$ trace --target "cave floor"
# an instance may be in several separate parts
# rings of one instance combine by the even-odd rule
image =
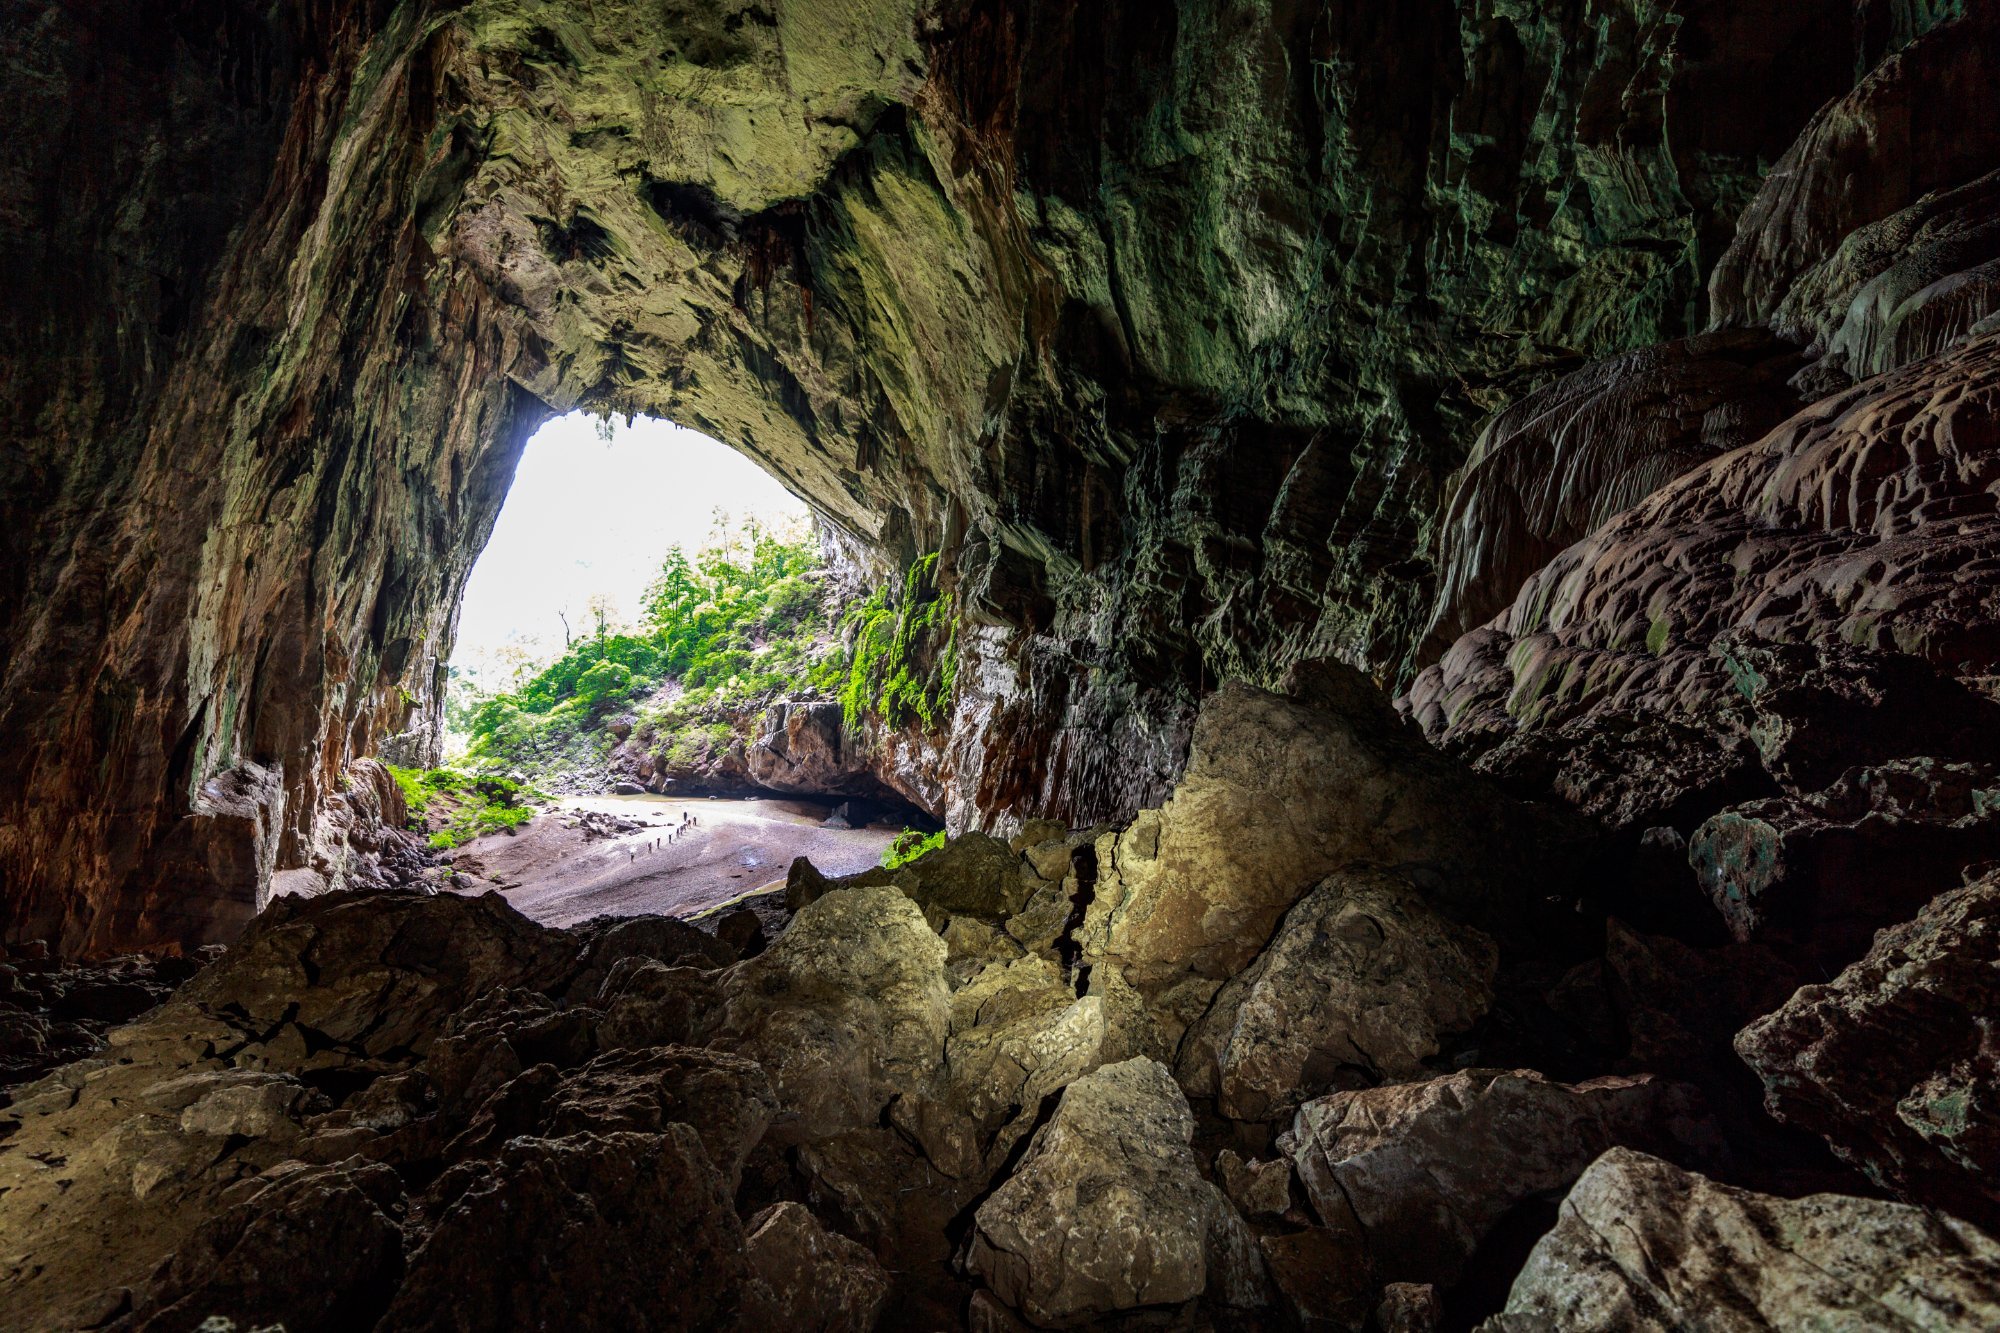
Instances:
[[[806,856],[827,876],[852,874],[874,865],[899,830],[882,825],[846,830],[822,826],[832,806],[802,799],[680,799],[652,796],[568,797],[518,830],[485,835],[459,848],[451,860],[464,880],[461,893],[501,892],[525,916],[549,926],[568,927],[596,917],[659,914],[686,916],[782,881],[794,857]],[[603,838],[571,826],[577,813],[596,811],[644,821],[636,831]],[[688,812],[701,821],[670,843],[667,838]]]

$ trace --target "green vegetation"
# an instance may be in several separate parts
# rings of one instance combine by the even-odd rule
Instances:
[[[435,850],[450,850],[484,834],[520,826],[533,817],[534,811],[523,802],[529,793],[521,784],[505,777],[471,774],[448,768],[421,770],[391,766],[387,768],[404,796],[412,827],[429,830],[428,844]]]
[[[927,835],[913,829],[905,828],[884,851],[880,863],[885,870],[896,870],[928,853],[942,848],[947,837],[943,830]]]
[[[937,730],[955,689],[957,665],[957,620],[951,601],[936,587],[937,553],[917,560],[907,573],[901,601],[891,608],[883,588],[849,610],[843,620],[851,645],[845,676],[838,688],[845,724],[855,730],[866,713],[877,710],[892,727],[919,721],[928,730]]]
[[[692,555],[675,547],[648,591],[639,624],[616,628],[600,617],[595,632],[571,642],[561,656],[509,691],[482,696],[470,682],[455,678],[446,708],[454,730],[469,737],[464,761],[482,771],[520,770],[533,775],[601,767],[630,722],[668,772],[699,772],[714,766],[776,699],[840,700],[850,730],[872,714],[896,726],[939,727],[947,714],[956,672],[956,608],[937,586],[937,556],[916,561],[895,598],[886,587],[842,609],[831,605],[819,543],[809,527],[775,533],[754,523],[721,532],[717,544]]]

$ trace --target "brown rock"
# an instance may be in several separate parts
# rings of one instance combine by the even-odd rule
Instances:
[[[460,1193],[438,1201],[435,1226],[409,1259],[409,1273],[385,1317],[384,1327],[400,1330],[503,1330],[540,1326],[660,1330],[733,1328],[744,1311],[754,1277],[745,1253],[745,1238],[722,1181],[691,1128],[672,1123],[661,1134],[617,1133],[553,1139],[521,1138],[508,1142],[499,1159],[468,1175],[448,1174],[438,1191]]]
[[[1807,985],[1775,1012],[1751,1024],[1736,1037],[1736,1050],[1765,1083],[1767,1108],[1779,1119],[1817,1134],[1878,1184],[1915,1203],[1942,1208],[1985,1224],[2000,1223],[2000,1059],[1991,1030],[2000,1006],[2000,875],[1989,874],[1973,884],[1942,894],[1909,922],[1881,932],[1866,956],[1825,985]]]
[[[1294,1318],[1306,1330],[1336,1330],[1352,1333],[1363,1328],[1376,1287],[1365,1252],[1356,1248],[1348,1239],[1314,1226],[1297,1232],[1261,1237],[1260,1245],[1273,1280]]]
[[[1225,984],[1184,1045],[1177,1073],[1192,1093],[1217,1095],[1220,1112],[1239,1120],[1268,1120],[1288,1115],[1299,1103],[1333,1088],[1420,1078],[1447,1038],[1472,1028],[1491,1006],[1498,951],[1485,935],[1432,911],[1412,884],[1400,875],[1364,866],[1347,868],[1326,878],[1289,912],[1270,945],[1249,968]]]
[[[1436,1287],[1428,1284],[1404,1283],[1389,1283],[1385,1287],[1374,1314],[1374,1323],[1381,1333],[1436,1333],[1443,1325],[1444,1308]]]
[[[1733,807],[1706,820],[1689,841],[1689,858],[1703,886],[1737,940],[1787,944],[1794,955],[1836,967],[1863,953],[1876,929],[1906,918],[1937,893],[1957,881],[1961,867],[2000,855],[2000,772],[1988,765],[1946,764],[1925,758],[1851,770],[1827,790],[1804,798],[1780,797]]]
[[[1949,1216],[1891,1203],[1822,1193],[1791,1201],[1730,1188],[1623,1148],[1609,1151],[1585,1172],[1564,1200],[1556,1227],[1538,1243],[1513,1287],[1504,1312],[1480,1325],[1482,1333],[1654,1333],[1697,1327],[1719,1331],[1841,1327],[1939,1330],[1994,1327],[2000,1320],[2000,1242]]]
[[[1597,1156],[1614,1144],[1711,1150],[1713,1134],[1697,1095],[1688,1087],[1647,1076],[1601,1079],[1572,1086],[1549,1081],[1531,1071],[1471,1070],[1435,1080],[1332,1095],[1301,1106],[1292,1129],[1294,1162],[1316,1211],[1335,1231],[1357,1235],[1365,1249],[1350,1262],[1373,1262],[1379,1278],[1451,1286],[1494,1225],[1520,1202],[1565,1191]]]
[[[1484,425],[1443,516],[1438,591],[1422,662],[1432,659],[1511,602],[1525,579],[1566,547],[1681,474],[1720,454],[1756,440],[1802,405],[1804,398],[1785,383],[1804,361],[1797,349],[1758,329],[1703,335],[1594,363],[1519,401]]]
[[[872,1254],[855,1242],[825,1229],[802,1204],[786,1201],[767,1208],[748,1221],[746,1248],[750,1266],[772,1292],[771,1315],[785,1327],[808,1333],[871,1333],[878,1323],[891,1292],[891,1279]]]
[[[402,1187],[392,1170],[355,1161],[332,1167],[279,1168],[258,1182],[248,1196],[205,1223],[176,1251],[131,1313],[112,1327],[134,1333],[172,1333],[200,1328],[216,1317],[232,1319],[245,1329],[278,1325],[298,1333],[338,1333],[375,1326],[403,1272],[403,1235],[396,1219],[402,1205]]]
[[[1215,1172],[1224,1194],[1247,1217],[1282,1215],[1291,1208],[1291,1182],[1293,1171],[1291,1160],[1282,1157],[1266,1161],[1246,1160],[1231,1150],[1225,1149],[1216,1158]]]

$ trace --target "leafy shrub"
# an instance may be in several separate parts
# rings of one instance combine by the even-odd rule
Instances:
[[[828,605],[823,557],[811,529],[776,534],[751,523],[725,535],[720,545],[693,553],[673,548],[646,594],[641,624],[625,632],[604,628],[569,645],[564,654],[514,691],[453,703],[470,739],[465,758],[477,767],[546,773],[601,764],[616,743],[603,722],[622,706],[636,709],[640,728],[667,739],[663,755],[670,767],[697,768],[724,751],[736,733],[775,699],[839,699],[850,730],[872,713],[900,726],[915,721],[935,731],[946,714],[956,672],[956,607],[937,587],[937,556],[926,556],[911,568],[896,599],[886,587],[833,616]],[[639,703],[664,682],[670,685],[650,706]]]
[[[927,835],[917,830],[905,828],[882,853],[881,864],[884,869],[893,870],[898,869],[933,851],[941,850],[947,837],[943,830]]]
[[[435,818],[439,826],[429,832],[428,843],[435,850],[449,850],[486,833],[520,826],[532,818],[535,811],[522,802],[531,794],[523,785],[509,778],[488,774],[473,774],[450,768],[419,770],[388,765],[388,770],[403,794],[413,830],[424,831]]]

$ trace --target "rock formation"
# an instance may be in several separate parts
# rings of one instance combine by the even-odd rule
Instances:
[[[882,573],[936,551],[965,618],[959,708],[910,768],[936,774],[924,799],[959,825],[986,826],[1030,810],[1085,824],[1157,803],[1178,772],[1195,703],[1220,678],[1274,682],[1294,660],[1331,653],[1395,679],[1433,615],[1445,497],[1485,418],[1579,364],[1699,331],[1705,278],[1762,175],[1828,99],[1960,6],[1863,0],[1614,6],[1601,21],[1559,4],[1261,9],[1005,0],[632,4],[333,0],[283,13],[232,0],[178,10],[130,0],[101,11],[23,0],[5,42],[9,293],[0,349],[17,405],[1,499],[0,875],[14,928],[92,950],[171,943],[257,909],[272,871],[303,867],[341,766],[402,727],[434,728],[456,597],[505,491],[521,439],[550,410],[650,411],[712,433],[759,459],[817,509],[850,559]],[[1967,93],[1952,160],[1896,177],[1910,204],[1978,153],[1980,97]],[[1527,526],[1553,543],[1663,472],[1656,467]],[[1698,435],[1705,449],[1757,428],[1750,412]],[[1924,236],[1970,235],[1934,208]]]
[[[2,381],[16,406],[0,447],[0,1329],[671,1328],[1972,1328],[2000,1323],[1995,861],[2000,859],[2000,227],[2000,5],[1981,0],[1236,5],[1029,0],[509,0],[15,4],[0,31]],[[572,408],[665,414],[744,449],[812,504],[848,578],[931,570],[959,653],[948,717],[905,731],[783,708],[728,770],[764,787],[898,793],[950,823],[951,841],[902,867],[831,880],[807,863],[737,916],[534,925],[498,897],[432,892],[372,751],[430,744],[458,595],[534,423]]]

